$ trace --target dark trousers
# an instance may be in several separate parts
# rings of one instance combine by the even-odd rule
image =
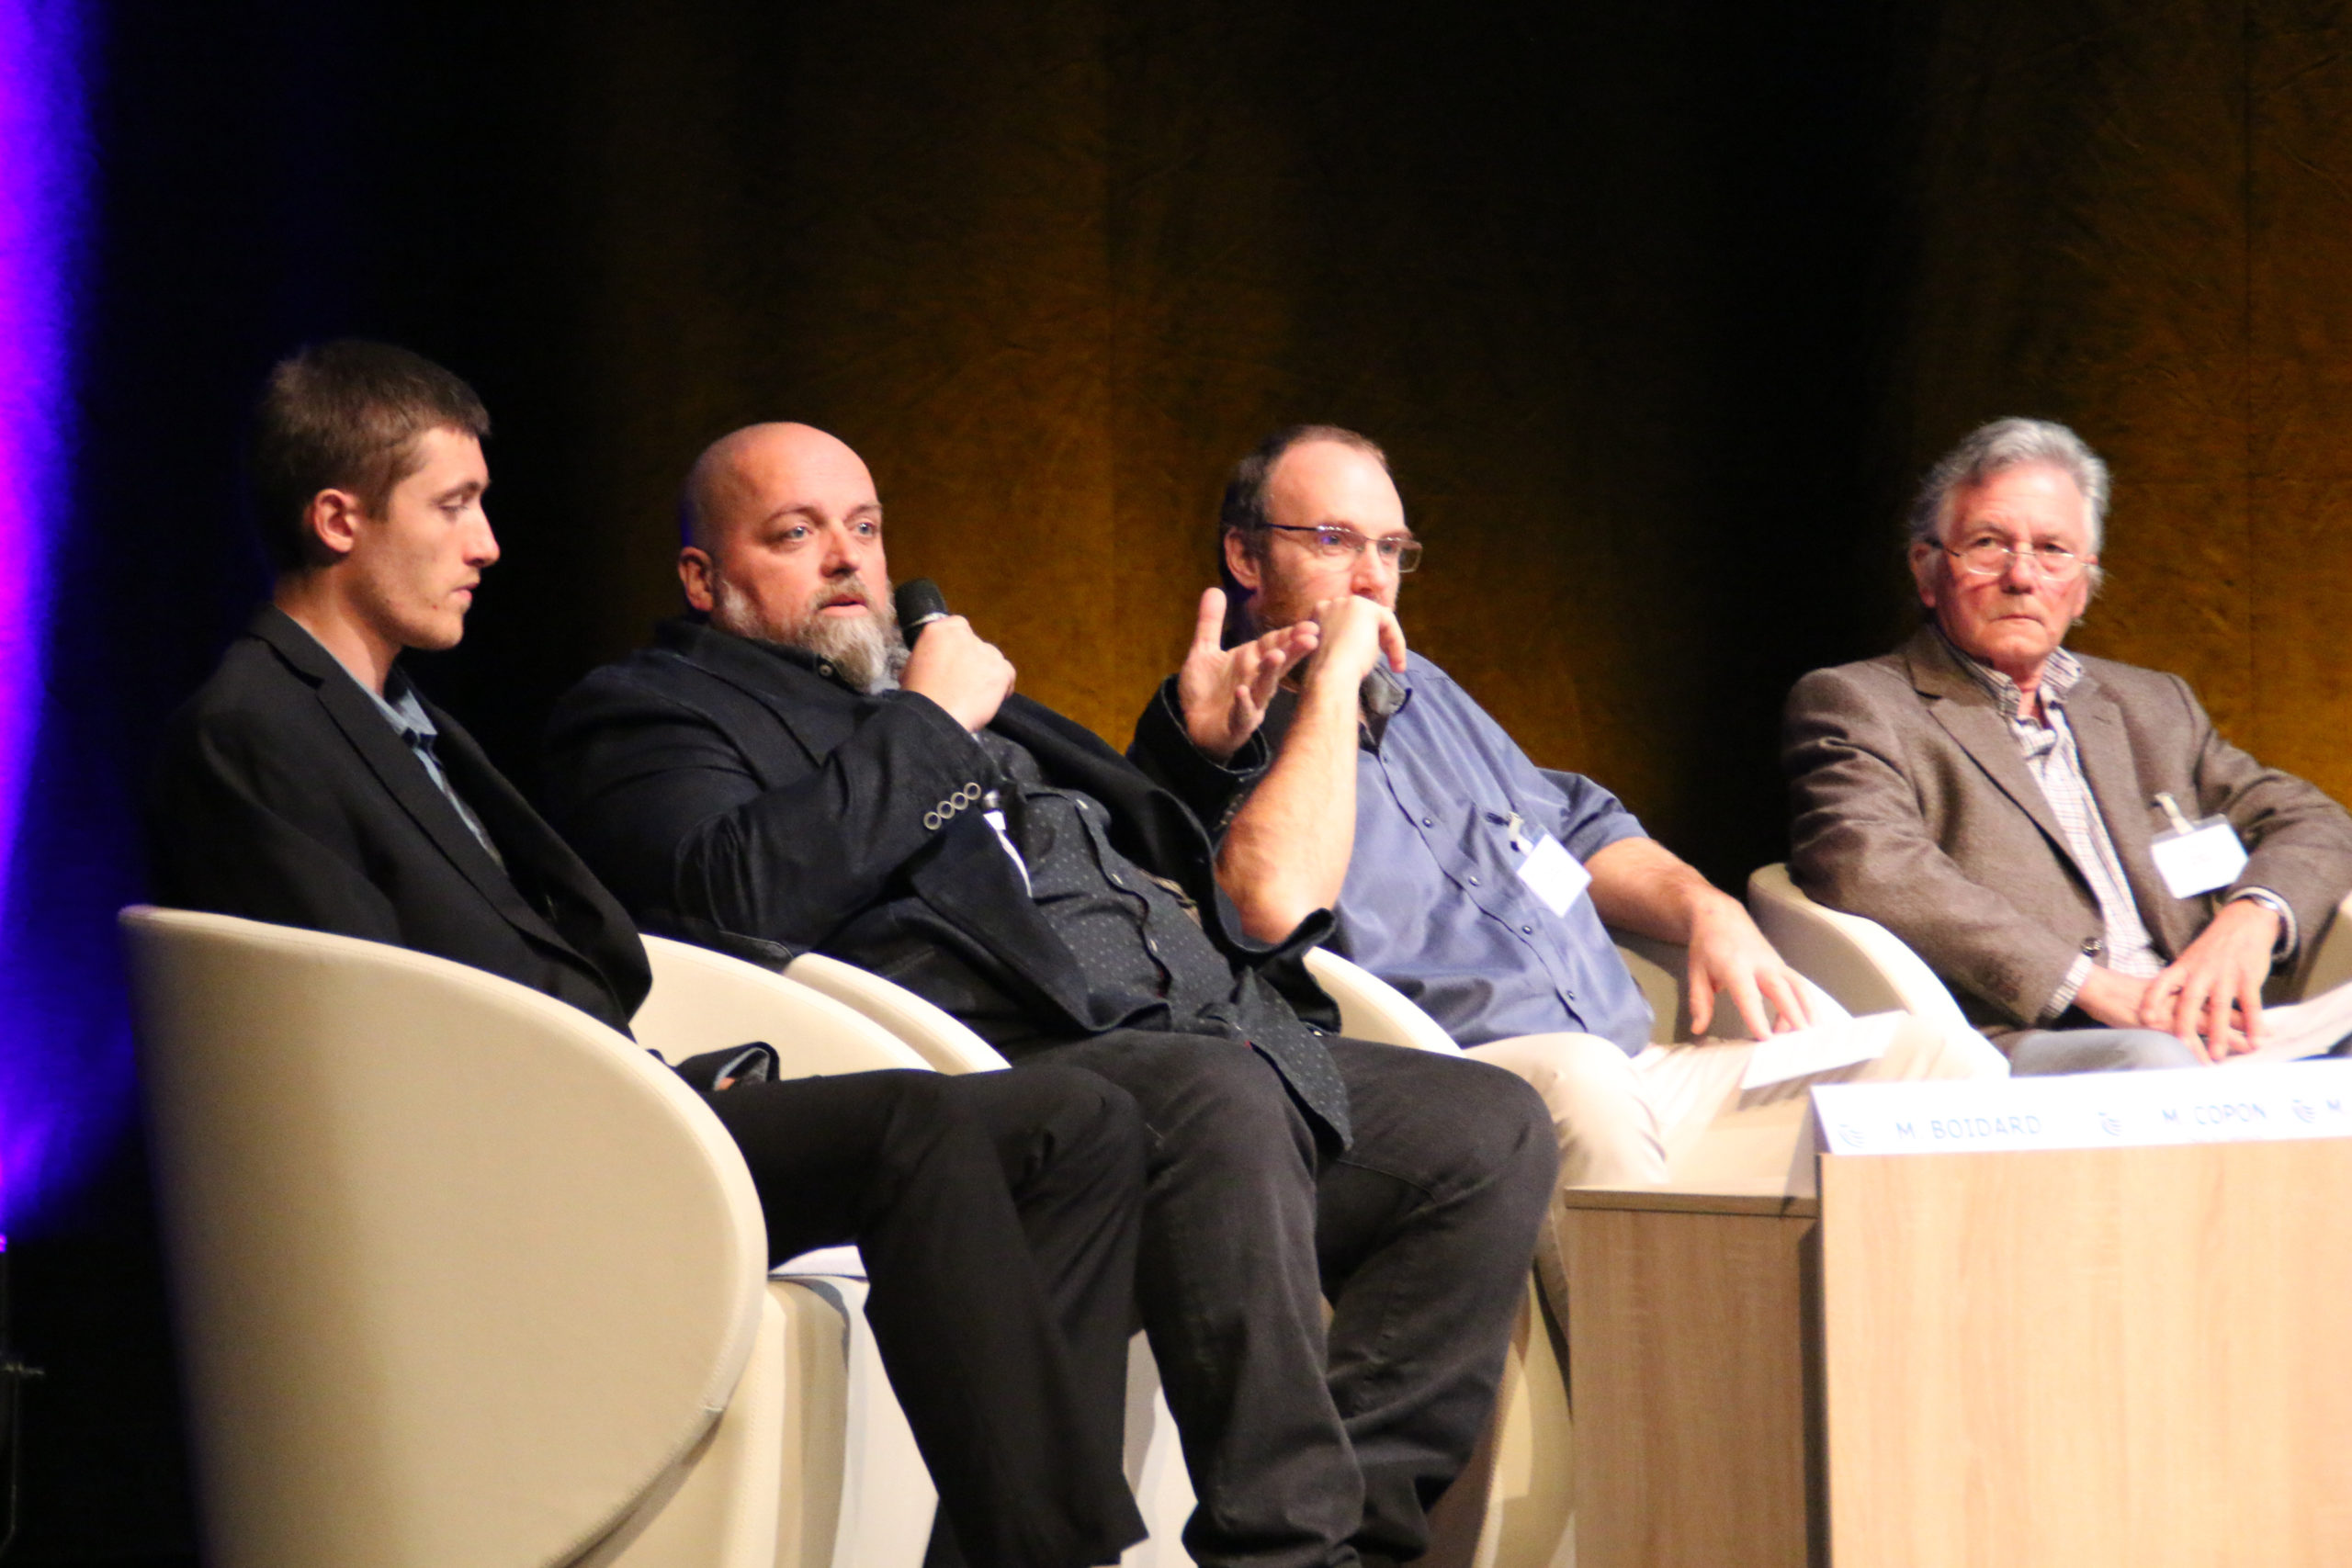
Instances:
[[[1061,1068],[951,1077],[922,1071],[888,1071],[740,1086],[706,1098],[741,1148],[765,1213],[772,1262],[820,1247],[855,1242],[869,1275],[866,1321],[966,1559],[979,1568],[1059,1568],[1111,1562],[1145,1532],[1121,1470],[1125,1363],[1143,1185],[1144,1135],[1131,1098],[1091,1074]]]
[[[1348,1088],[1355,1142],[1343,1156],[1322,1156],[1306,1121],[1268,1061],[1245,1045],[1203,1037],[1122,1031],[1029,1056],[1015,1077],[1048,1063],[1082,1066],[1125,1087],[1141,1106],[1151,1145],[1137,1296],[1200,1502],[1183,1540],[1199,1564],[1324,1568],[1357,1558],[1409,1561],[1427,1546],[1427,1511],[1466,1462],[1487,1420],[1556,1169],[1555,1140],[1542,1100],[1514,1075],[1463,1058],[1343,1039],[1328,1041]]]

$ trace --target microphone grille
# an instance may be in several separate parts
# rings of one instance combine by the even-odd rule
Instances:
[[[944,617],[949,614],[942,592],[933,580],[919,578],[899,584],[895,590],[894,604],[902,636],[910,641],[928,622]]]

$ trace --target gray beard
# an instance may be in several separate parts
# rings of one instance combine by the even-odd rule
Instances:
[[[845,682],[868,693],[894,688],[909,656],[887,585],[880,603],[869,605],[868,618],[859,621],[828,619],[814,606],[795,620],[781,624],[766,624],[723,575],[713,575],[711,623],[730,634],[802,650],[831,663]]]

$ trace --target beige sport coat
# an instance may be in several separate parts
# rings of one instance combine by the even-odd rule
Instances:
[[[1808,673],[1792,688],[1784,716],[1782,759],[1792,795],[1792,876],[1816,901],[1879,921],[1911,947],[1952,987],[1964,1010],[1996,1040],[2034,1023],[2079,953],[2101,956],[2104,925],[2097,901],[1996,705],[1930,626],[1891,655]],[[2236,887],[2265,886],[2288,902],[2306,940],[2315,937],[2352,883],[2352,817],[2312,784],[2260,763],[2222,739],[2180,677],[2084,656],[2085,675],[2065,702],[2084,769],[2157,951],[2176,958]],[[2182,900],[2170,896],[2150,856],[2150,840],[2170,824],[2154,796],[2167,791],[2189,817],[2227,816],[2252,855],[2232,887]]]

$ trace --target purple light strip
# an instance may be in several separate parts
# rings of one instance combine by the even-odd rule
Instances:
[[[89,161],[83,103],[85,69],[84,6],[76,0],[0,0],[0,899],[6,899],[38,732],[48,622],[50,543],[63,536],[70,504],[74,413],[72,378],[75,309],[74,271],[81,244]],[[10,1212],[6,1199],[38,1183],[44,1147],[56,1129],[64,1088],[53,1060],[44,1084],[40,1045],[1,1020],[0,1109],[0,1224]],[[39,977],[0,973],[0,995],[23,993]],[[0,908],[0,927],[17,912]],[[0,971],[17,967],[0,952]]]

